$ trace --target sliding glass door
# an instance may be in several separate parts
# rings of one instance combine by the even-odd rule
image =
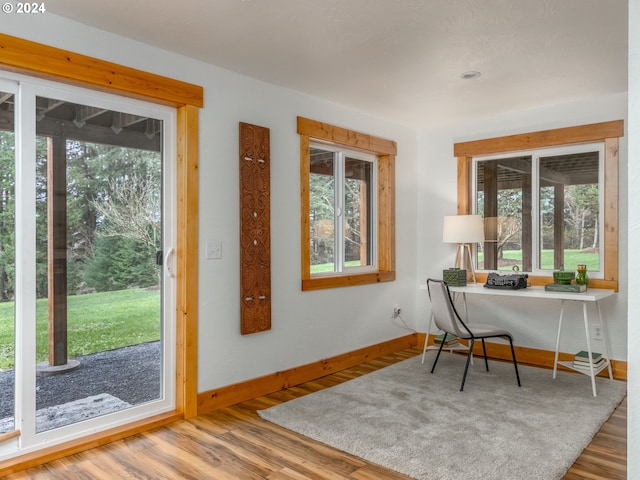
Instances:
[[[0,313],[15,311],[14,332],[4,326],[12,323],[6,313],[0,319],[0,383],[10,370],[16,383],[11,407],[3,394],[0,433],[12,438],[0,444],[0,457],[69,439],[175,408],[175,290],[173,268],[175,190],[173,181],[175,114],[173,109],[19,77],[14,78],[14,95],[0,95],[0,163],[11,155],[10,136],[15,137],[15,191],[9,194],[15,240],[0,227],[0,246],[15,241],[15,276],[7,283],[14,292],[1,306]],[[0,284],[3,264],[0,250]],[[9,358],[13,347],[16,357]]]
[[[15,235],[14,231],[15,219],[15,148],[14,113],[10,107],[15,103],[15,97],[16,87],[15,83],[3,82],[0,78],[0,435],[12,432],[15,428],[14,416],[15,378],[14,370],[15,360],[15,310],[14,306],[15,290]]]

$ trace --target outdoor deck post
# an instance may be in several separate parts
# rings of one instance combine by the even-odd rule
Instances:
[[[66,365],[68,361],[67,318],[67,261],[66,232],[67,228],[66,207],[66,139],[60,136],[48,137],[47,170],[48,250],[48,323],[49,365],[54,366]]]
[[[554,235],[553,239],[554,245],[554,269],[560,269],[564,268],[564,206],[565,202],[564,193],[564,184],[555,184],[554,187]]]

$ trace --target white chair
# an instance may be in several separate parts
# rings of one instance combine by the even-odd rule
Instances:
[[[455,309],[448,286],[443,280],[427,279],[427,286],[432,308],[432,312],[435,324],[445,334],[430,372],[433,373],[448,335],[453,335],[469,341],[469,351],[460,390],[463,390],[475,341],[479,339],[482,343],[486,369],[489,370],[486,352],[485,339],[499,337],[509,339],[518,386],[521,386],[513,342],[513,338],[510,332],[491,325],[474,323],[465,324]]]

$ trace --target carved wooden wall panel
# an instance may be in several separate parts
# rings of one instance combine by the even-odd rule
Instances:
[[[241,334],[248,334],[271,330],[271,280],[270,257],[270,132],[267,128],[240,122],[240,241],[241,299]]]

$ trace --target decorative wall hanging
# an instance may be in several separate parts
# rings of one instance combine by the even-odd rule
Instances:
[[[270,258],[270,132],[267,128],[240,122],[240,153],[239,157],[240,167],[240,266],[241,288],[241,335],[271,330],[271,281]]]

